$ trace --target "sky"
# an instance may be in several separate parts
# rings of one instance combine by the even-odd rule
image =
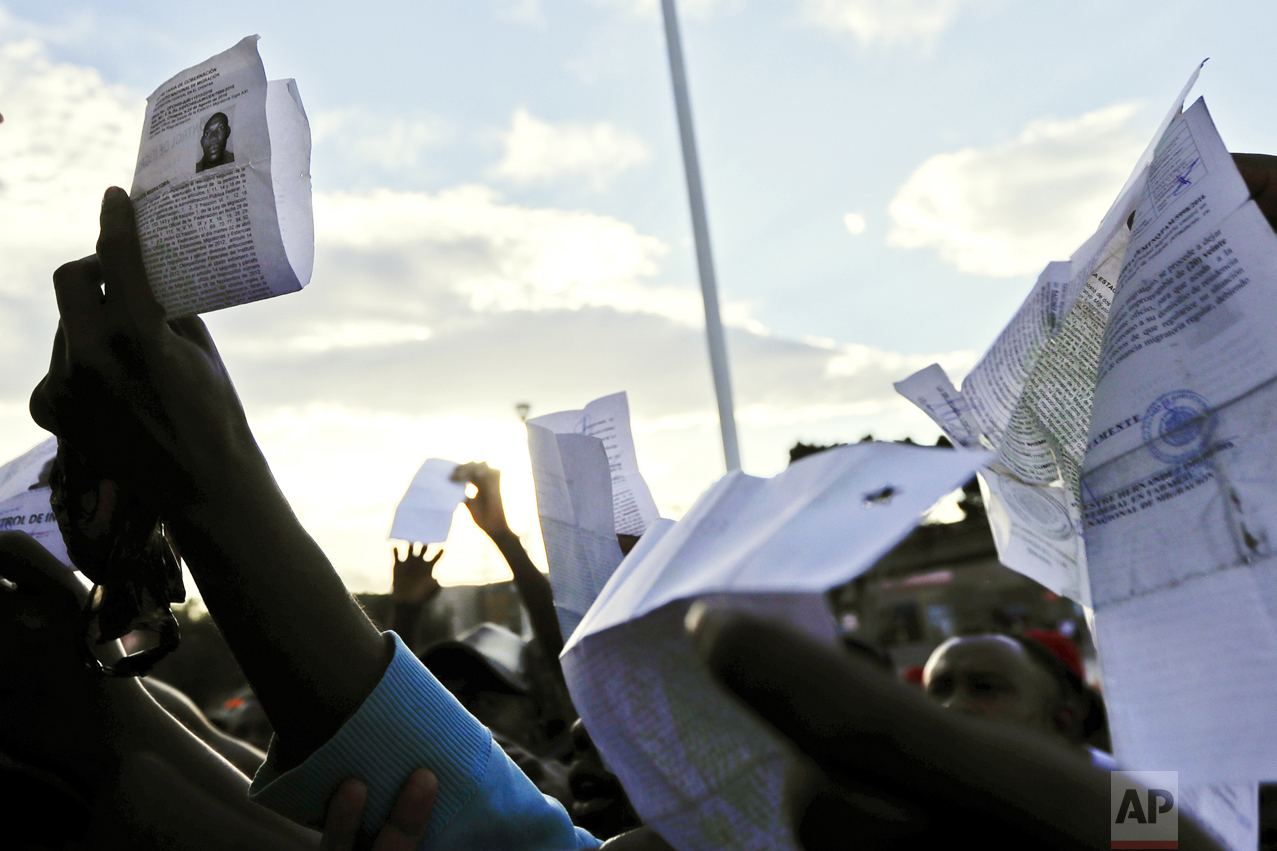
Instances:
[[[423,459],[485,460],[501,469],[510,522],[542,565],[524,433],[514,405],[529,403],[533,416],[576,407],[617,390],[628,391],[640,466],[664,515],[678,517],[723,470],[673,105],[657,0],[389,0],[178,4],[148,0],[0,0],[0,424],[0,460],[15,456],[43,438],[26,413],[26,397],[45,369],[57,317],[49,277],[58,264],[93,252],[97,204],[106,185],[130,185],[147,94],[171,76],[255,33],[269,78],[295,77],[312,125],[316,269],[304,292],[206,316],[282,489],[353,590],[388,590],[392,509]],[[1277,115],[1269,108],[1274,72],[1266,66],[1277,7],[1263,2],[1036,0],[682,0],[679,7],[746,472],[770,476],[784,467],[792,443],[854,441],[865,435],[933,441],[938,433],[890,384],[935,361],[960,378],[999,332],[1048,260],[1064,259],[1093,231],[1192,68],[1210,57],[1198,85],[1230,150],[1277,153]],[[506,578],[500,558],[461,511],[437,573],[448,584]]]

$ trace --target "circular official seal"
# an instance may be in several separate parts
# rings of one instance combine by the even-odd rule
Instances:
[[[1200,395],[1192,391],[1182,390],[1165,394],[1152,403],[1143,418],[1141,424],[1144,441],[1154,456],[1165,463],[1178,463],[1193,459],[1202,453],[1207,445],[1212,423],[1209,403]]]
[[[1029,487],[1018,486],[1009,490],[1007,496],[1009,505],[1022,521],[1032,524],[1043,534],[1052,539],[1062,541],[1071,537],[1073,533],[1073,524],[1066,507],[1052,496],[1037,489]]]

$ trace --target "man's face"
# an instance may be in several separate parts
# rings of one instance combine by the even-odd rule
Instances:
[[[201,140],[201,144],[206,158],[210,160],[215,161],[221,158],[230,132],[227,122],[219,117],[213,117],[205,126]]]
[[[1047,672],[1034,662],[1017,642],[1004,636],[987,636],[950,639],[935,650],[924,668],[923,683],[927,696],[947,708],[999,722],[1057,734],[1054,715],[1058,699],[1058,688]]]

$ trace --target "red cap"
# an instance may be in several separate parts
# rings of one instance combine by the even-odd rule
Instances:
[[[1026,629],[1023,635],[1036,641],[1047,649],[1061,661],[1072,672],[1077,676],[1079,680],[1086,681],[1081,652],[1075,643],[1065,636],[1057,631],[1040,629]]]
[[[915,665],[905,668],[901,673],[901,678],[906,683],[917,686],[921,686],[923,682],[923,674],[924,670],[923,666]]]

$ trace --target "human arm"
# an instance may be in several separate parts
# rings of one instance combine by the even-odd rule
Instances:
[[[213,725],[199,708],[185,693],[163,681],[147,677],[142,680],[142,684],[153,699],[189,731],[247,776],[251,777],[260,767],[266,754],[247,742],[227,734]]]
[[[411,646],[415,643],[416,628],[423,608],[441,592],[441,586],[433,575],[433,569],[443,554],[442,548],[430,559],[426,559],[427,546],[423,544],[414,552],[414,546],[409,542],[402,560],[399,556],[398,547],[393,548],[394,560],[392,578],[392,599],[393,611],[392,630]]]
[[[0,574],[9,584],[0,589],[0,734],[0,747],[30,764],[61,776],[91,806],[88,841],[92,847],[179,849],[225,848],[268,849],[314,848],[316,835],[247,800],[248,779],[186,730],[153,700],[137,679],[102,677],[84,664],[81,607],[86,592],[71,573],[28,536],[14,531],[0,534]],[[101,649],[107,654],[123,654],[117,644]]]
[[[548,578],[533,564],[518,538],[508,526],[500,491],[500,470],[494,469],[482,462],[459,465],[453,475],[453,481],[472,483],[476,489],[476,494],[465,501],[475,522],[489,537],[501,552],[512,572],[515,584],[529,614],[534,636],[548,659],[556,661],[564,643],[554,606],[552,591]]]
[[[252,435],[232,383],[202,322],[195,317],[168,321],[146,282],[131,201],[121,189],[109,189],[103,201],[98,255],[62,266],[53,276],[61,319],[49,373],[32,394],[31,411],[37,423],[67,440],[104,472],[154,496],[180,545],[203,598],[277,731],[277,755],[282,764],[297,764],[335,732],[376,685],[388,661],[390,649],[346,589],[323,553],[301,526],[275,482]]]
[[[1070,749],[1039,735],[947,711],[862,660],[838,652],[790,630],[747,615],[695,608],[688,620],[696,647],[717,680],[790,744],[802,758],[786,786],[786,807],[801,845],[809,851],[846,848],[849,836],[865,851],[902,847],[950,847],[1078,849],[1109,847],[1110,776]],[[1181,818],[1179,848],[1218,851],[1217,846],[1186,818]]]

